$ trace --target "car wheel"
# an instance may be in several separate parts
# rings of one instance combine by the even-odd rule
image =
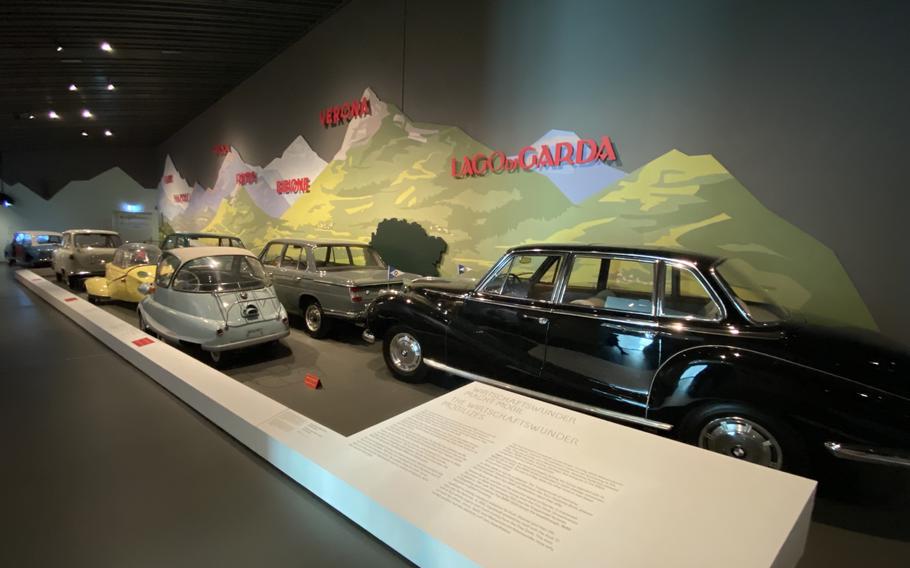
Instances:
[[[397,379],[410,383],[419,383],[425,381],[429,369],[423,359],[423,348],[415,331],[405,326],[393,326],[385,335],[383,343],[383,355],[388,368]]]
[[[319,339],[326,337],[328,334],[332,323],[326,318],[323,310],[318,301],[312,300],[303,307],[304,321],[304,331],[312,337]]]
[[[11,257],[7,259],[7,261],[9,266],[13,266],[15,263],[15,259]]]
[[[96,305],[99,303],[99,299],[96,295],[88,294],[87,297],[88,301],[92,304]]]
[[[699,407],[691,411],[681,423],[678,436],[680,441],[741,460],[792,473],[802,473],[808,469],[808,460],[804,445],[798,434],[783,420],[741,404],[731,403],[721,403]]]
[[[68,276],[66,279],[67,284],[69,288],[74,290],[77,288],[78,282],[76,277],[72,276]]]
[[[63,280],[63,274],[60,272],[55,272],[55,277],[57,282],[62,282]]]

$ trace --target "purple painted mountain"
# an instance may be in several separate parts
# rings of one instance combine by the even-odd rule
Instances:
[[[564,165],[559,167],[543,168],[536,171],[550,179],[574,204],[579,204],[587,198],[608,187],[620,179],[626,176],[625,172],[599,161],[588,164],[577,166]],[[576,133],[567,131],[551,130],[533,144],[535,146],[547,145],[552,147],[558,142],[569,142],[576,145],[580,138]]]

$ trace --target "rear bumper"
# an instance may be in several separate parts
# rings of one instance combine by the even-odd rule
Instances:
[[[910,452],[895,449],[858,445],[860,444],[844,444],[836,442],[827,442],[823,445],[829,453],[838,458],[853,461],[876,464],[910,468]]]
[[[289,328],[284,329],[267,335],[258,336],[251,338],[226,343],[212,344],[202,344],[201,348],[206,351],[213,351],[217,352],[231,350],[240,349],[260,344],[279,340],[291,334]]]

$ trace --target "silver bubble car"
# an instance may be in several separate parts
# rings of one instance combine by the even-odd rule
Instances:
[[[158,263],[154,285],[140,285],[141,292],[149,294],[137,307],[140,328],[169,342],[199,346],[216,364],[221,362],[223,352],[277,341],[289,335],[288,316],[259,260],[248,250],[231,247],[195,247],[173,249],[163,253]]]

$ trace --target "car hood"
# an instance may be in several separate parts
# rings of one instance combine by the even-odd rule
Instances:
[[[461,294],[470,292],[476,287],[477,281],[473,278],[459,277],[450,279],[437,277],[423,277],[413,280],[409,285],[410,290],[420,291],[424,290],[445,292],[451,294]]]
[[[801,364],[843,377],[867,386],[910,399],[910,349],[874,331],[856,328],[823,326],[807,324],[791,324],[785,327],[785,358]]]
[[[390,280],[388,277],[388,272],[386,268],[358,268],[354,269],[328,270],[319,275],[321,278],[351,286],[371,286],[406,283],[421,276],[415,274],[402,272],[398,276],[394,277]]]

